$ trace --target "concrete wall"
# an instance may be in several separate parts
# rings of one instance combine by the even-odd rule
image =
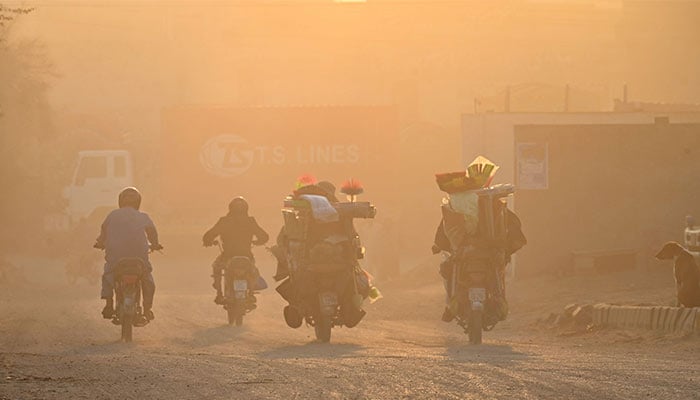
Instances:
[[[462,161],[465,166],[473,160],[477,155],[483,155],[495,162],[501,167],[496,177],[496,183],[511,183],[515,181],[514,152],[514,134],[516,126],[527,125],[569,125],[578,124],[583,125],[620,124],[642,124],[653,123],[656,117],[663,116],[668,117],[671,123],[700,123],[700,113],[656,113],[634,112],[563,112],[559,113],[506,113],[462,114]]]
[[[573,265],[572,251],[603,251],[619,249],[638,249],[640,263],[647,261],[663,242],[669,240],[682,240],[685,214],[700,214],[700,124],[661,124],[635,125],[541,125],[519,126],[515,127],[515,143],[535,143],[548,145],[548,189],[518,189],[515,208],[520,217],[529,243],[519,254],[519,269],[521,274],[545,271],[565,270]]]

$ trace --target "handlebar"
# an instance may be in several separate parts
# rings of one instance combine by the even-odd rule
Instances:
[[[164,247],[160,244],[149,244],[149,249],[151,252],[156,251],[160,251],[164,249]],[[102,243],[96,242],[93,246],[93,248],[101,250],[105,250],[105,245]]]
[[[208,247],[217,246],[221,244],[218,240],[214,240],[214,241],[207,243],[203,243],[204,247]],[[252,242],[251,245],[251,247],[258,246],[264,246],[264,244],[262,243],[258,243]]]

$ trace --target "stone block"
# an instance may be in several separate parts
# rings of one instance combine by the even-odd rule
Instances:
[[[668,307],[668,312],[665,321],[664,320],[663,330],[668,332],[673,331],[675,322],[678,316],[678,313],[679,309],[674,307]]]
[[[692,332],[695,324],[695,317],[696,311],[692,308],[681,308],[680,314],[675,326],[676,331],[688,332]]]
[[[586,326],[593,322],[593,305],[580,305],[576,309],[572,314],[574,321],[577,326]]]
[[[650,329],[651,325],[651,321],[652,307],[640,307],[637,314],[635,327],[639,329]]]
[[[597,326],[607,326],[607,319],[609,312],[610,306],[604,303],[600,303],[593,306],[593,323]]]

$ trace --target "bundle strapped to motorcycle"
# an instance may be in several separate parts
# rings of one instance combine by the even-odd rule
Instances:
[[[515,187],[511,184],[500,184],[489,187],[475,190],[473,192],[479,196],[479,208],[481,216],[483,216],[485,221],[483,233],[487,239],[496,240],[498,239],[497,219],[501,219],[495,215],[493,206],[495,201],[506,198],[515,192]]]
[[[284,203],[284,207],[282,211],[284,222],[284,231],[288,241],[287,250],[290,273],[296,272],[299,268],[306,260],[307,250],[306,246],[307,242],[309,226],[312,218],[310,204],[304,200],[287,197]]]
[[[309,238],[309,230],[314,219],[311,203],[305,199],[289,196],[285,199],[282,211],[284,222],[284,228],[288,243],[288,250],[290,272],[297,271],[302,265],[306,265],[309,260],[309,250],[308,246]],[[338,202],[332,204],[338,215],[338,220],[343,220],[349,218],[373,218],[376,214],[376,209],[370,202]]]

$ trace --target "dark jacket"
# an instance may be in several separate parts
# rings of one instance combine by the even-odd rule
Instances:
[[[268,241],[269,236],[257,223],[254,217],[244,215],[240,216],[236,215],[227,215],[220,218],[216,224],[204,234],[203,239],[204,245],[209,245],[215,240],[217,236],[221,238],[225,257],[241,256],[253,258],[251,250],[251,244],[262,245]]]

